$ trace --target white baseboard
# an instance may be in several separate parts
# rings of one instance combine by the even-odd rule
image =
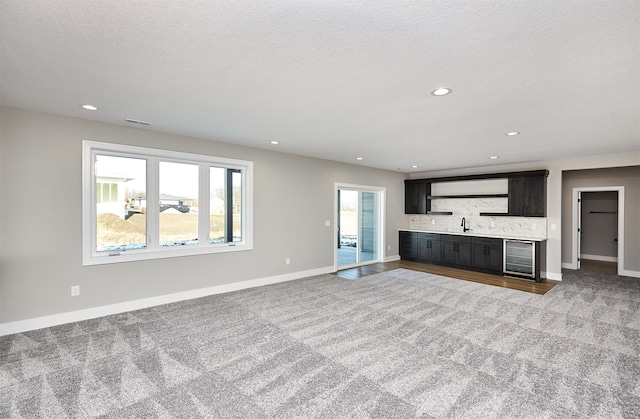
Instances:
[[[615,262],[619,261],[617,257],[604,256],[596,255],[582,254],[581,253],[580,258],[586,260],[591,260],[609,262]]]
[[[251,288],[294,280],[306,277],[330,273],[335,271],[333,266],[310,270],[221,285],[137,300],[63,313],[24,320],[0,324],[0,336],[18,333],[96,318],[171,303]]]
[[[544,277],[545,277],[548,279],[560,281],[562,281],[562,273],[543,272],[541,272],[541,276],[543,276],[544,273]]]
[[[632,277],[636,278],[640,278],[640,271],[623,270],[617,274],[624,276]],[[562,268],[577,270],[577,266],[575,266],[571,263],[562,263]],[[588,258],[585,258],[582,256],[583,260]]]
[[[385,257],[384,262],[387,262],[396,261],[401,259],[399,255],[395,255],[391,256]]]
[[[625,276],[637,278],[640,278],[640,271],[622,270],[621,276]]]

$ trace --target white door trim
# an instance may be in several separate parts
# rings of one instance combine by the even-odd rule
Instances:
[[[384,262],[385,256],[385,247],[386,239],[385,235],[386,227],[386,187],[379,187],[375,186],[340,183],[336,182],[334,192],[334,233],[332,237],[332,246],[334,258],[334,271],[338,271],[338,261],[336,244],[336,240],[338,232],[339,217],[338,198],[338,191],[341,189],[363,192],[375,192],[379,194],[378,207],[379,214],[378,227],[379,231],[378,238],[378,258],[374,261],[370,261],[360,264],[363,265],[379,262]]]
[[[577,187],[572,189],[572,228],[571,232],[572,240],[572,256],[570,269],[579,269],[579,236],[578,231],[580,206],[578,200],[582,192],[597,192],[616,191],[618,195],[618,254],[617,275],[624,275],[624,190],[624,186],[603,186],[601,187]]]

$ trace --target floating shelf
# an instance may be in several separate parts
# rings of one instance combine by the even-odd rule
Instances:
[[[454,214],[450,211],[427,211],[427,214],[430,215],[451,215]]]
[[[507,213],[498,213],[484,212],[480,212],[479,215],[482,216],[508,216],[511,214]]]
[[[427,199],[462,199],[467,198],[465,199],[474,198],[508,198],[508,194],[473,194],[471,195],[462,195],[440,196],[428,196]]]

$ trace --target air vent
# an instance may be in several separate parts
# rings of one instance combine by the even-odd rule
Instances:
[[[125,119],[125,121],[131,123],[135,124],[148,126],[152,124],[151,123],[144,121],[132,119]]]

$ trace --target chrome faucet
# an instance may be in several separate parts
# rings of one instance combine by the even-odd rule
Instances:
[[[463,233],[470,230],[470,228],[467,228],[466,225],[466,221],[465,217],[462,217],[462,220],[461,225],[463,228]]]

